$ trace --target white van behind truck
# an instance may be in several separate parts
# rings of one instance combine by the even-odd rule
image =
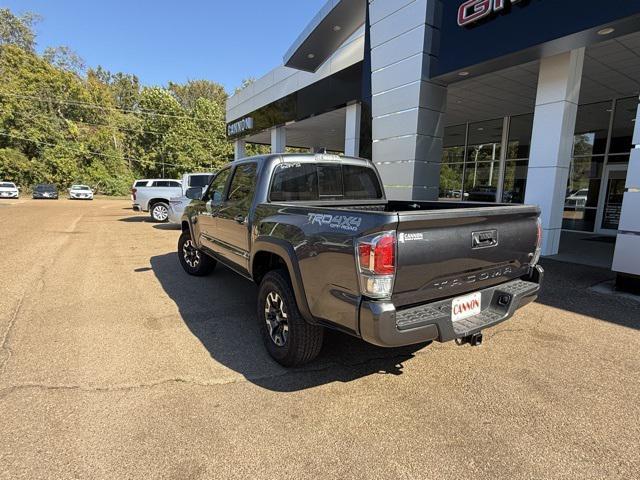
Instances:
[[[131,194],[133,210],[138,211],[149,212],[152,219],[157,222],[167,222],[169,218],[169,205],[171,198],[182,197],[188,188],[206,188],[213,174],[209,173],[196,173],[194,174],[184,174],[182,180],[170,179],[146,179],[136,180],[132,187]]]

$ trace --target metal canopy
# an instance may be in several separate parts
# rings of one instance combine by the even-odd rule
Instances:
[[[283,64],[288,67],[304,71],[315,72],[365,21],[367,0],[329,0],[326,4],[310,23],[285,55]]]

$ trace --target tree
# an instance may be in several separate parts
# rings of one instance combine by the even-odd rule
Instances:
[[[86,183],[107,194],[126,194],[134,178],[165,175],[176,177],[190,171],[218,169],[233,156],[233,148],[226,136],[225,111],[226,91],[218,84],[205,80],[190,81],[185,84],[170,83],[168,88],[141,88],[138,76],[125,73],[112,73],[101,67],[84,69],[84,62],[68,47],[48,48],[42,56],[34,53],[35,35],[31,29],[35,16],[17,17],[7,10],[0,9],[0,149],[0,177],[27,186],[40,182],[52,182],[63,188],[72,183]]]
[[[122,109],[131,110],[135,108],[138,104],[141,89],[139,79],[136,75],[119,72],[114,74],[100,66],[95,69],[89,69],[87,73],[88,79],[93,78],[102,83],[109,86],[112,96],[117,106]]]
[[[36,22],[40,20],[39,16],[30,12],[27,12],[20,16],[16,16],[8,8],[0,8],[0,45],[14,45],[26,51],[33,52],[35,48],[35,34],[33,28]]]
[[[76,53],[68,47],[64,46],[59,46],[57,47],[47,47],[43,53],[43,58],[51,64],[63,70],[74,73],[81,76],[85,71],[86,65],[83,59]]]
[[[195,106],[197,101],[202,98],[210,100],[216,103],[224,108],[225,107],[228,96],[222,85],[206,80],[190,80],[185,84],[180,84],[169,82],[168,88],[176,97],[182,107],[188,110],[192,110]]]

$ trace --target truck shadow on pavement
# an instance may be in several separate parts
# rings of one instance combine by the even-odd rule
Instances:
[[[135,216],[118,218],[118,221],[128,223],[144,223],[146,222],[151,223],[154,221],[148,216],[150,215],[144,215],[140,214]]]
[[[616,276],[612,271],[600,268],[568,263],[548,259],[544,259],[541,263],[545,270],[545,277],[539,298],[538,303],[633,329],[640,330],[640,303],[611,295],[605,295],[593,292],[590,288],[600,283],[613,280]]]
[[[249,381],[266,389],[283,392],[297,391],[333,382],[347,382],[375,374],[401,375],[403,370],[403,363],[413,358],[418,351],[428,344],[422,344],[394,349],[385,349],[374,346],[342,333],[327,330],[322,353],[313,363],[297,369],[285,369],[272,360],[265,350],[256,317],[256,306],[257,286],[223,266],[219,265],[211,276],[202,278],[188,276],[181,267],[175,253],[169,253],[151,258],[150,263],[153,271],[166,293],[175,303],[185,324],[211,355],[213,360],[241,374]]]

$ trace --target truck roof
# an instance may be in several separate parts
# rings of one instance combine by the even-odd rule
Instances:
[[[270,154],[244,158],[231,162],[230,165],[236,165],[251,162],[263,163],[272,162],[290,162],[294,161],[301,162],[313,162],[320,163],[325,162],[330,163],[332,162],[351,165],[372,166],[372,162],[366,159],[332,154],[320,153],[315,154],[311,153],[280,153],[278,154]]]

